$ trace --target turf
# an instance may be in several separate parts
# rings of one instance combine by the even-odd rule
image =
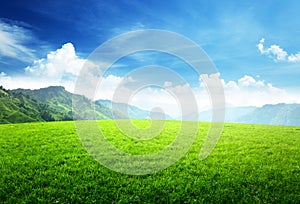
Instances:
[[[202,161],[198,160],[200,148],[203,143],[209,127],[209,123],[200,123],[200,130],[196,140],[184,157],[167,169],[150,175],[137,176],[127,175],[115,172],[101,165],[89,155],[79,140],[73,122],[47,122],[49,123],[0,124],[0,202],[5,203],[148,203],[300,203],[300,127],[286,127],[261,125],[225,124],[223,133],[213,153],[206,159]],[[133,138],[128,138],[119,132],[113,121],[99,121],[99,125],[112,144],[125,151],[134,154],[144,154],[159,151],[173,140],[181,123],[174,121],[168,121],[161,135],[148,141],[137,141]],[[149,125],[147,121],[135,121],[136,125],[142,127]]]

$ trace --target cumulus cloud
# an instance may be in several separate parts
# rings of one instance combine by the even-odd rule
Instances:
[[[255,106],[259,107],[266,104],[289,103],[300,103],[300,94],[281,88],[275,87],[270,83],[263,81],[265,80],[257,79],[260,77],[254,77],[249,75],[245,75],[237,80],[232,80],[226,81],[223,79],[221,79],[225,94],[226,104],[234,106]],[[198,100],[198,104],[200,109],[210,109],[210,99],[208,90],[205,92],[206,85],[204,79],[200,84],[199,88],[194,89],[196,95]]]
[[[280,61],[295,62],[299,62],[300,60],[300,52],[296,54],[289,54],[279,46],[277,45],[272,45],[268,48],[265,48],[264,44],[266,39],[262,38],[257,45],[258,50],[261,54],[266,55],[275,60],[276,61]]]
[[[300,61],[300,53],[296,53],[298,54],[292,54],[288,56],[288,61],[291,62],[296,62]]]
[[[232,81],[226,82],[223,79],[223,84],[225,92],[226,99],[226,103],[236,106],[262,106],[266,104],[289,103],[300,102],[300,98],[299,94],[292,93],[287,91],[287,90],[275,87],[271,83],[267,83],[262,80],[258,80],[251,76],[246,75],[236,81]]]
[[[97,68],[93,63],[79,57],[78,56],[72,43],[66,43],[60,48],[54,51],[50,51],[45,58],[38,59],[33,61],[32,65],[26,67],[23,74],[18,76],[9,76],[5,74],[6,73],[1,74],[0,83],[4,85],[7,89],[23,88],[27,88],[34,89],[41,88],[53,85],[60,85],[65,87],[69,91],[74,92],[74,87],[76,80],[83,65],[85,64],[90,70],[89,74],[96,76],[93,71]]]
[[[237,85],[241,87],[263,87],[264,85],[264,81],[258,80],[258,81],[253,78],[253,77],[246,75],[245,76],[239,79],[238,80]],[[230,82],[233,83],[235,82]]]
[[[9,57],[14,58],[18,60],[28,62],[35,58],[35,50],[30,49],[24,44],[32,42],[34,38],[31,32],[27,29],[23,27],[15,25],[11,25],[11,24],[0,21],[0,57]]]
[[[60,48],[55,51],[51,51],[47,56],[46,58],[39,59],[34,61],[32,66],[25,67],[25,71],[30,74],[37,76],[50,77],[50,78],[59,77],[69,74],[73,76],[78,76],[79,72],[86,60],[84,59],[79,58],[76,54],[75,49],[72,43],[66,43]]]
[[[138,75],[134,77],[129,75],[124,77],[111,75],[102,78],[99,68],[100,65],[96,65],[86,59],[80,58],[76,53],[76,51],[72,43],[66,43],[60,48],[50,52],[45,58],[39,59],[34,61],[31,66],[25,67],[23,76],[10,76],[2,71],[0,74],[0,84],[9,89],[22,88],[36,89],[53,85],[63,85],[69,92],[74,92],[74,86],[83,65],[87,68],[83,75],[82,79],[86,81],[86,86],[82,88],[82,94],[89,96],[93,99],[113,99],[117,88],[125,96],[131,93],[129,103],[144,109],[150,110],[155,107],[160,107],[166,113],[174,117],[180,117],[181,111],[181,105],[190,106],[188,99],[184,104],[180,104],[177,97],[185,99],[189,98],[190,91],[193,91],[199,111],[211,106],[211,100],[207,86],[214,86],[221,77],[220,73],[209,75],[202,75],[199,87],[191,87],[187,84],[179,84],[169,78],[165,81],[161,81],[161,87],[156,87],[146,86],[137,91],[133,91],[141,81]],[[278,88],[258,77],[254,77],[249,75],[246,75],[236,80],[225,81],[221,78],[221,84],[224,88],[226,103],[236,106],[261,106],[265,104],[288,103],[296,102],[300,104],[300,98],[299,94],[290,92],[284,89]],[[98,85],[95,93],[88,93],[90,86]],[[263,45],[258,47],[265,52]],[[292,55],[284,57],[287,59]]]

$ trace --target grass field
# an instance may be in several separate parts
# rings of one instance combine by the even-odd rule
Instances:
[[[211,155],[203,161],[198,160],[200,148],[205,138],[209,125],[208,123],[200,123],[200,131],[195,142],[186,155],[176,163],[167,169],[150,175],[134,176],[117,173],[101,165],[90,156],[82,145],[77,135],[73,122],[51,122],[47,123],[32,123],[0,125],[0,201],[6,203],[34,203],[38,202],[53,203],[233,203],[300,203],[300,127],[286,127],[259,125],[225,124],[224,130],[219,142]],[[149,141],[137,141],[125,137],[119,133],[113,121],[99,121],[100,128],[109,136],[108,140],[119,148],[134,154],[142,154],[158,151],[174,139],[179,122],[169,120],[162,135]],[[136,121],[138,125],[147,126],[146,121]]]

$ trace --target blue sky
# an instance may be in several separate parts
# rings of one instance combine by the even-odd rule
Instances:
[[[300,2],[296,0],[279,1],[275,0],[255,1],[210,1],[206,0],[192,1],[182,1],[178,0],[170,1],[155,0],[151,1],[125,1],[121,0],[115,1],[92,0],[56,1],[43,0],[15,1],[2,1],[0,9],[0,72],[3,79],[1,83],[9,88],[17,87],[7,80],[30,80],[30,76],[25,68],[41,66],[34,62],[42,59],[47,60],[47,54],[55,52],[67,43],[71,43],[75,50],[76,59],[86,59],[90,53],[102,43],[109,39],[125,32],[140,29],[162,29],[172,31],[185,36],[200,45],[214,62],[226,87],[230,81],[235,82],[239,87],[239,80],[247,79],[255,83],[263,82],[266,87],[268,83],[279,89],[295,95],[300,87],[300,55],[296,55],[300,52],[300,25],[299,16]],[[110,74],[121,78],[126,66],[113,69]],[[160,57],[155,63],[163,63],[167,58]],[[179,73],[188,77],[191,73],[183,71]],[[150,58],[145,64],[153,63]],[[290,102],[299,100],[292,97]],[[128,60],[127,63],[139,64]],[[37,82],[32,88],[38,88]],[[258,47],[259,42],[262,47]],[[23,85],[26,81],[18,86]]]

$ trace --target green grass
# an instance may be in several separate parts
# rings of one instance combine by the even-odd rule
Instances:
[[[134,176],[117,173],[102,166],[88,154],[78,138],[73,122],[51,122],[47,123],[32,123],[0,125],[0,203],[34,203],[38,202],[53,203],[210,203],[300,203],[300,127],[287,127],[258,125],[226,124],[221,138],[213,152],[208,158],[202,161],[198,160],[200,148],[205,138],[209,125],[208,123],[200,123],[200,131],[195,142],[184,157],[167,169],[150,175]],[[119,148],[134,154],[143,154],[158,151],[173,140],[180,122],[168,121],[162,134],[148,141],[138,141],[133,138],[126,137],[118,131],[113,121],[99,121],[99,125],[104,133],[108,135],[108,140]],[[144,128],[148,126],[147,121],[135,121],[135,125]]]

